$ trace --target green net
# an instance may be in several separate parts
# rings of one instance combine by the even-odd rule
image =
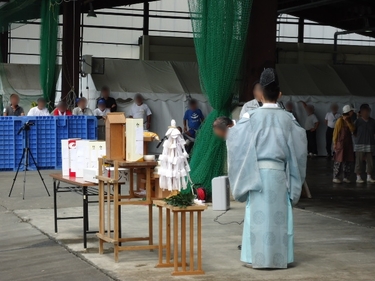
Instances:
[[[58,75],[57,58],[57,44],[58,34],[59,12],[60,6],[57,0],[43,0],[41,10],[41,19],[42,23],[41,28],[41,48],[40,71],[40,79],[43,92],[43,97],[45,98],[50,111],[54,109],[54,105],[56,90],[56,84]]]
[[[251,10],[252,0],[188,0],[192,23],[196,53],[199,67],[201,87],[203,91],[207,96],[213,110],[207,117],[197,137],[192,157],[190,164],[192,169],[191,174],[192,181],[196,184],[200,184],[205,187],[209,194],[211,192],[211,179],[224,174],[225,167],[226,147],[225,142],[214,136],[212,126],[215,119],[220,116],[230,116],[230,112],[232,101],[234,94],[234,88],[241,64],[244,49]]]
[[[3,33],[24,26],[29,21],[41,18],[42,22],[41,31],[41,52],[40,67],[31,65],[25,66],[20,65],[0,64],[0,98],[5,106],[9,104],[9,98],[11,94],[15,93],[20,96],[20,104],[26,111],[33,106],[37,99],[43,96],[47,99],[50,110],[54,104],[54,100],[56,80],[56,74],[57,34],[59,6],[60,1],[54,0],[12,0],[7,4],[0,8],[0,32]],[[41,82],[38,86],[32,85],[32,81],[22,81],[26,89],[19,89],[18,85],[20,80],[27,80],[28,76],[33,78],[39,75],[33,80]],[[0,57],[1,62],[4,60]]]
[[[0,8],[0,32],[5,33],[25,25],[27,20],[34,20],[40,16],[40,0],[12,0]],[[37,99],[42,96],[42,92],[33,91],[32,93],[26,91],[21,93],[20,91],[16,90],[14,86],[18,79],[23,79],[23,76],[25,69],[23,68],[18,69],[14,66],[0,63],[0,96],[3,106],[9,105],[9,98],[11,94],[16,93],[20,96],[21,100],[20,105],[27,111]],[[3,62],[3,58],[0,57],[0,61]],[[16,74],[20,75],[17,77],[14,75]],[[25,84],[29,82],[26,80]]]

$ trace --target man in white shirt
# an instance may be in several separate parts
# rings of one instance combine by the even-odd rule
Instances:
[[[46,107],[46,102],[44,98],[38,98],[37,102],[37,106],[30,109],[27,116],[50,116],[50,114],[47,108]]]
[[[341,115],[338,112],[338,105],[336,104],[332,104],[331,107],[331,111],[326,114],[325,118],[325,122],[327,126],[326,135],[326,145],[327,157],[330,158],[332,157],[332,145],[333,135],[335,124],[338,119]]]
[[[87,99],[83,97],[79,99],[77,103],[77,107],[73,109],[73,115],[78,115],[93,116],[93,111],[92,113],[91,109],[87,108]]]
[[[129,118],[142,119],[143,119],[144,127],[145,131],[150,129],[152,112],[151,111],[147,105],[143,103],[143,96],[140,94],[136,94],[134,98],[134,103],[131,108],[129,116]]]
[[[98,102],[98,108],[96,108],[93,112],[94,116],[95,116],[99,119],[105,119],[106,115],[111,112],[111,109],[106,107],[106,101],[104,99],[100,99]]]

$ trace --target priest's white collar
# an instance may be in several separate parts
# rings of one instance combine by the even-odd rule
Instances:
[[[266,108],[279,108],[278,104],[276,103],[263,103],[263,106],[261,107]]]

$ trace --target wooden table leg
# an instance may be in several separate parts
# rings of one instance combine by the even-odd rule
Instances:
[[[57,180],[55,179],[53,179],[53,186],[54,202],[54,229],[56,234],[58,232],[57,219],[57,193],[58,189],[56,181],[57,183]]]
[[[173,216],[174,224],[173,228],[174,230],[174,237],[173,241],[174,247],[174,272],[171,274],[175,274],[178,273],[178,236],[178,212],[173,212]]]
[[[98,187],[99,189],[99,194],[98,198],[99,204],[99,233],[104,236],[104,182],[100,180],[99,181]],[[99,157],[98,164],[98,175],[102,175],[103,163],[103,159]],[[104,250],[104,242],[100,237],[99,239],[99,254],[103,254]]]
[[[159,210],[159,246],[158,244],[159,248],[159,265],[162,265],[163,263],[163,211],[162,207],[159,206],[158,208]]]
[[[88,204],[87,191],[87,187],[83,186],[82,188],[83,200],[83,239],[84,249],[87,249],[87,240],[88,222]]]
[[[151,186],[151,170],[150,168],[146,168],[146,200],[149,205],[149,245],[153,245],[153,205],[151,197],[151,191],[152,193]],[[149,251],[154,251],[152,250],[151,250]]]
[[[106,183],[107,189],[107,222],[107,236],[110,237],[111,237],[111,197],[111,187],[109,183],[108,182]]]
[[[120,246],[118,240],[119,242],[119,233],[118,229],[119,219],[119,204],[118,198],[119,200],[118,187],[118,183],[116,183],[112,186],[114,187],[113,194],[114,202],[113,206],[114,216],[114,224],[113,222],[114,228],[114,240],[116,241],[114,245],[114,250],[115,262],[118,262],[119,246]]]
[[[311,199],[312,197],[311,193],[310,192],[309,187],[306,181],[306,179],[303,184],[304,192],[305,190],[307,198]]]
[[[99,233],[104,236],[104,183],[103,181],[99,181]],[[104,241],[101,239],[99,239],[99,254],[103,254],[103,247]]]
[[[119,184],[117,182],[113,184],[113,205],[114,219],[113,223],[114,229],[114,256],[115,262],[118,262],[119,250],[119,234],[118,230],[119,214],[119,192],[118,188]],[[119,166],[118,161],[114,161],[114,178],[117,180],[119,178],[119,174],[118,170]],[[109,211],[110,213],[110,208]]]
[[[186,270],[186,212],[182,211],[184,212],[181,212],[181,258],[182,268],[182,272],[185,272]]]
[[[149,211],[149,245],[153,245],[153,207],[152,203],[148,205]],[[150,251],[152,252],[153,250],[151,249]]]
[[[197,250],[198,258],[197,256],[198,261],[197,268],[198,266],[198,271],[199,271],[203,272],[202,267],[202,254],[201,245],[202,247],[201,238],[201,211],[198,211],[197,214],[198,219],[197,220]]]
[[[166,212],[166,262],[167,264],[171,264],[171,216],[170,209],[167,209]]]
[[[194,212],[189,212],[190,216],[190,271],[194,271]]]
[[[135,197],[134,192],[134,170],[135,169],[131,168],[129,170],[129,195],[133,198]]]
[[[121,209],[121,205],[119,204],[118,207],[118,237],[121,238],[122,238],[122,222]],[[121,195],[121,184],[118,184],[118,195],[119,196],[122,196]],[[119,246],[123,245],[121,244],[123,243],[119,242]],[[119,199],[119,197],[117,198],[120,203],[121,199]]]

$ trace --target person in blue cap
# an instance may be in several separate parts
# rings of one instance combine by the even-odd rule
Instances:
[[[93,112],[94,116],[95,116],[99,119],[104,119],[108,113],[112,112],[111,111],[110,109],[106,107],[106,101],[104,99],[100,99],[98,102],[98,108],[96,108]]]
[[[73,109],[72,115],[78,115],[93,116],[93,113],[90,108],[87,107],[87,103],[88,103],[86,98],[85,97],[81,97],[77,102],[77,107]]]

